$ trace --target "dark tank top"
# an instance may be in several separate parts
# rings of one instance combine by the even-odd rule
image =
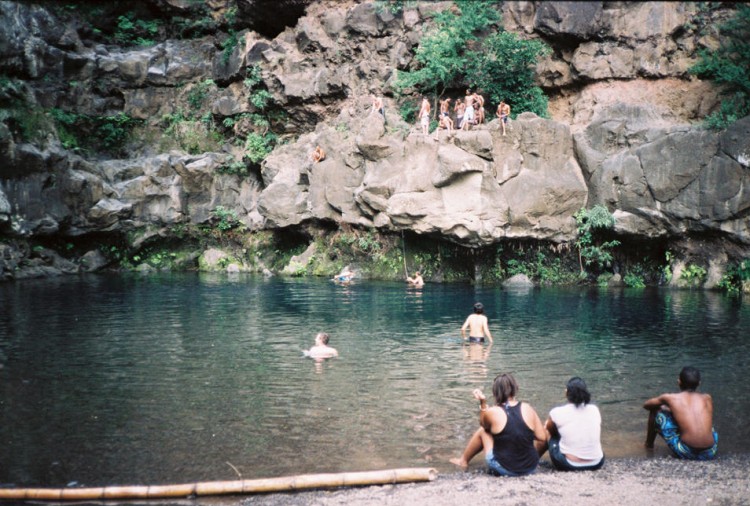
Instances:
[[[493,452],[496,460],[506,469],[518,474],[528,474],[535,470],[538,464],[539,457],[534,445],[534,433],[526,424],[522,416],[521,409],[522,402],[518,402],[515,406],[503,405],[507,418],[507,422],[501,433],[493,434],[494,444]]]

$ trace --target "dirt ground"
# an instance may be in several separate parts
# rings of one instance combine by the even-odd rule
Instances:
[[[263,505],[286,506],[336,506],[415,505],[448,506],[472,504],[515,505],[536,505],[549,504],[557,506],[620,505],[634,506],[643,505],[750,505],[750,455],[721,455],[717,460],[709,462],[689,462],[667,457],[616,459],[608,460],[601,470],[593,472],[567,473],[554,471],[548,461],[543,460],[536,474],[519,478],[502,478],[490,476],[481,470],[441,474],[432,482],[360,487],[235,497],[185,499],[174,502],[140,503],[164,506],[252,506]]]

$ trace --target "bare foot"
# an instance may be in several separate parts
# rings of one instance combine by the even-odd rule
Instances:
[[[468,466],[468,462],[467,462],[462,458],[453,458],[449,461],[453,464],[459,467],[463,470],[466,470]]]

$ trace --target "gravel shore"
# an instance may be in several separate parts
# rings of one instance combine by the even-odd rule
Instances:
[[[520,505],[553,504],[557,506],[608,505],[750,505],[750,455],[727,455],[710,462],[688,462],[669,457],[658,457],[643,459],[610,459],[601,470],[593,472],[567,473],[554,471],[548,461],[542,461],[536,475],[519,478],[497,478],[476,470],[464,473],[440,474],[434,482],[378,486],[252,496],[225,503],[241,506],[269,505],[280,506],[319,506],[342,505],[354,506],[385,505],[416,505],[449,506],[465,504]]]

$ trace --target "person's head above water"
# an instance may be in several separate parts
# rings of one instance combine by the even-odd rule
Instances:
[[[483,314],[484,312],[484,307],[482,303],[480,302],[476,302],[473,307],[474,313],[479,314]]]
[[[679,377],[680,390],[695,391],[700,384],[700,373],[698,369],[694,367],[690,366],[685,366],[681,371]]]
[[[494,381],[492,391],[493,391],[493,395],[498,405],[500,405],[508,401],[509,399],[514,398],[519,388],[517,382],[511,374],[504,373],[497,376]]]
[[[316,341],[318,341],[323,345],[327,345],[329,341],[329,335],[325,332],[319,332],[316,336]]]

